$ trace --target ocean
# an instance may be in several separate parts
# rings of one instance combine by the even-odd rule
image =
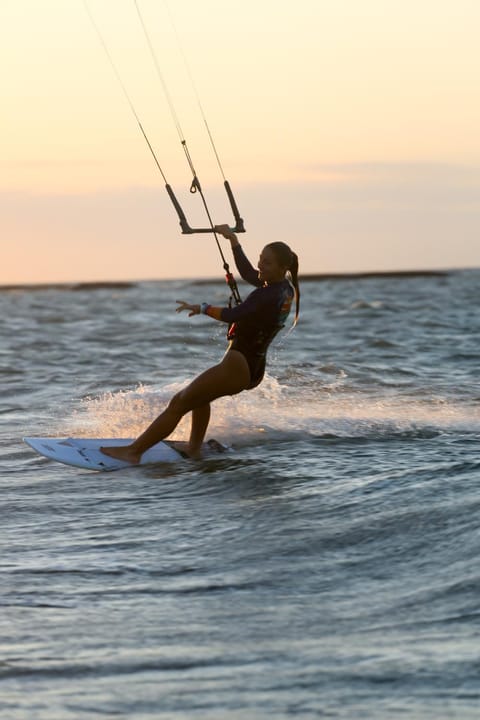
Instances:
[[[229,289],[221,282],[172,281],[1,288],[0,431],[2,519],[0,525],[0,716],[3,720],[166,719],[250,720],[296,718],[467,720],[480,717],[480,311],[480,270],[433,274],[309,279],[303,283],[299,326],[275,340],[265,380],[258,389],[214,403],[209,436],[231,445],[236,452],[203,460],[96,473],[63,466],[39,457],[21,441],[25,435],[127,437],[138,434],[191,377],[222,358],[226,328],[208,318],[175,314],[176,299],[225,305]],[[174,437],[185,440],[189,425],[183,420]]]

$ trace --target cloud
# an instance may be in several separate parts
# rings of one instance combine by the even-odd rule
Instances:
[[[326,184],[337,198],[366,195],[375,192],[381,200],[391,202],[414,202],[420,192],[422,197],[446,201],[450,207],[460,200],[462,204],[467,200],[478,202],[478,195],[480,188],[480,166],[475,166],[432,163],[357,163],[355,164],[336,164],[315,165],[305,168],[313,177],[326,178]],[[329,178],[335,178],[336,182],[329,182]]]
[[[263,244],[274,239],[284,240],[298,252],[304,272],[343,272],[447,268],[480,266],[480,167],[458,165],[365,163],[361,164],[317,165],[310,168],[312,178],[308,181],[231,185],[248,231],[241,239],[254,263]],[[208,276],[222,275],[220,259],[212,237],[207,235],[182,236],[175,213],[163,188],[136,188],[100,192],[69,194],[0,193],[0,235],[2,242],[1,284],[13,282],[67,281]],[[232,222],[231,212],[222,187],[207,187],[205,191],[216,222]],[[174,188],[192,225],[205,225],[198,197],[192,197],[186,188]]]
[[[320,263],[324,271],[331,272],[480,266],[480,167],[442,164],[363,163],[359,164],[318,165],[310,168],[314,177],[310,182],[257,188],[262,199],[263,232],[272,231],[284,240],[299,238],[309,267],[316,272]],[[248,203],[251,190],[245,189]]]

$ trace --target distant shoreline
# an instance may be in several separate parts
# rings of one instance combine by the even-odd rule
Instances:
[[[300,275],[299,279],[303,282],[330,280],[336,280],[363,279],[387,277],[398,278],[410,277],[435,276],[443,277],[459,271],[451,270],[407,270],[403,271],[373,271],[363,272],[341,273],[316,273]]]
[[[13,284],[0,285],[0,292],[17,291],[54,290],[86,291],[106,289],[115,289],[122,290],[132,288],[143,283],[168,282],[176,282],[180,281],[200,285],[215,283],[219,278],[180,278],[150,279],[126,281],[102,281],[35,283]],[[300,282],[358,280],[376,278],[391,278],[446,277],[454,273],[473,270],[477,268],[466,268],[464,269],[437,270],[374,271],[345,273],[321,273],[301,274],[299,278]]]

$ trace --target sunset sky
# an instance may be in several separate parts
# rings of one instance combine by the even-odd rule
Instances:
[[[221,160],[248,230],[241,242],[254,263],[264,243],[274,239],[286,240],[298,253],[304,273],[480,267],[480,3],[475,0],[213,0],[137,0],[215,221],[230,222],[231,215],[184,60],[185,55]],[[211,235],[182,236],[161,177],[88,15],[84,0],[1,0],[0,46],[2,98],[0,145],[0,232],[2,247],[0,284],[213,276],[221,272],[221,262]],[[173,185],[192,224],[206,225],[199,199],[188,192],[191,176],[138,16],[134,0],[89,0],[88,4],[169,182]]]

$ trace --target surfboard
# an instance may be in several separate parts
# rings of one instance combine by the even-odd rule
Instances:
[[[84,469],[100,471],[111,471],[133,466],[130,463],[107,456],[100,451],[101,446],[130,444],[133,440],[122,438],[65,438],[25,437],[23,441],[39,454],[54,461],[67,465]],[[178,447],[182,444],[169,441],[163,441],[158,443],[143,454],[139,465],[145,465],[159,463],[174,463],[187,459]],[[209,440],[205,445],[203,451],[204,456],[210,456],[217,453],[232,450],[215,440]]]

